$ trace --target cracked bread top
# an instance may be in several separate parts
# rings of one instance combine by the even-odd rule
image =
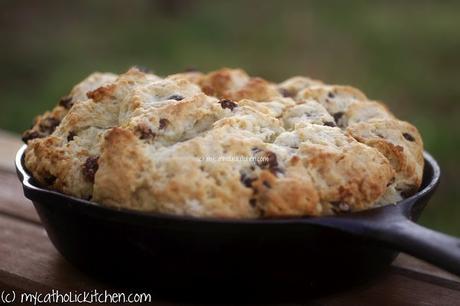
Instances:
[[[417,129],[409,123],[398,120],[381,102],[371,101],[360,90],[347,86],[327,85],[317,80],[299,76],[277,84],[258,77],[251,77],[243,70],[226,68],[208,73],[188,72],[162,77],[133,68],[122,74],[94,73],[73,88],[53,110],[37,117],[34,126],[23,134],[27,147],[24,163],[35,179],[43,185],[70,195],[94,201],[100,204],[146,211],[203,217],[244,218],[328,215],[365,209],[396,202],[416,192],[421,183],[423,168],[423,143]]]

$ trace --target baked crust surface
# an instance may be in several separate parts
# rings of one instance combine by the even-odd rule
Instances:
[[[147,211],[203,217],[244,218],[330,215],[344,212],[357,211],[396,202],[416,192],[421,183],[423,168],[423,144],[420,134],[414,126],[395,117],[383,103],[370,100],[359,90],[348,86],[328,85],[318,80],[297,76],[277,84],[258,77],[251,77],[244,70],[225,68],[205,74],[200,72],[177,73],[164,78],[132,68],[123,74],[94,73],[73,88],[53,110],[37,117],[33,127],[24,133],[24,140],[28,145],[25,157],[25,166],[41,184],[64,193],[106,205]]]

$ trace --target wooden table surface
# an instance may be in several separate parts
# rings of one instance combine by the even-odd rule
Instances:
[[[53,247],[32,205],[24,196],[19,182],[15,173],[13,161],[16,150],[21,146],[21,142],[13,135],[0,131],[0,293],[4,290],[13,290],[19,292],[48,292],[54,289],[63,290],[74,290],[111,289],[109,284],[105,284],[90,278],[77,270],[68,263],[62,257]],[[443,271],[402,253],[394,262],[389,271],[371,283],[348,291],[306,301],[301,304],[327,305],[460,305],[460,278]],[[172,302],[157,299],[154,304],[172,304]]]

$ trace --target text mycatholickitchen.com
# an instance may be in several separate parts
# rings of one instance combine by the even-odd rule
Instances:
[[[49,292],[45,292],[19,293],[13,290],[0,290],[0,304],[7,304],[16,305],[20,304],[29,305],[56,304],[130,304],[151,303],[152,299],[151,294],[147,293],[127,293],[113,292],[105,290],[99,291],[95,289],[88,291],[70,291],[66,292],[57,290],[52,290]]]
[[[240,162],[247,161],[255,163],[261,163],[270,162],[270,161],[269,157],[265,156],[249,156],[227,155],[223,155],[221,156],[204,156],[200,157],[201,162],[202,161],[209,162]]]

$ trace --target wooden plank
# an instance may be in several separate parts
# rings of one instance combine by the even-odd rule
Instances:
[[[21,186],[20,182],[15,173],[7,172],[0,170],[0,213],[4,214],[25,220],[31,222],[40,223],[39,218],[30,200],[26,199],[23,194],[22,186]]]
[[[40,223],[38,216],[33,207],[32,203],[24,197],[21,184],[15,173],[14,162],[15,156],[17,151],[22,145],[19,135],[15,135],[0,129],[0,213],[24,219],[31,222]]]
[[[0,130],[0,169],[11,171],[14,171],[14,161],[16,153],[23,144],[19,136],[2,130]]]
[[[100,283],[81,273],[66,262],[62,256],[55,250],[42,227],[34,224],[24,222],[20,222],[16,219],[0,216],[0,287],[7,286],[15,288],[19,290],[32,291],[39,289],[70,289],[99,288],[103,286]]]
[[[426,276],[431,276],[430,280],[431,279],[443,279],[448,280],[457,284],[460,289],[460,277],[440,269],[432,265],[421,260],[408,255],[401,253],[396,259],[393,263],[393,267],[399,269],[401,273],[405,274],[410,273],[415,273],[422,274]]]
[[[52,289],[67,290],[101,289],[109,287],[109,285],[99,282],[81,273],[66,262],[52,246],[42,228],[34,224],[18,222],[16,219],[0,216],[0,288],[12,288],[19,291],[33,292],[37,291],[48,291]],[[453,305],[460,300],[460,291],[419,280],[395,273],[389,273],[368,285],[354,288],[354,289],[313,300],[297,301],[301,303],[309,303],[323,305],[365,305],[371,303],[381,305],[414,305],[418,304],[447,305]]]
[[[105,290],[117,293],[128,292],[149,293],[141,290],[118,288],[93,278],[79,271],[67,262],[58,252],[51,243],[44,230],[41,226],[0,215],[0,290],[13,290],[18,294],[23,292],[32,293],[52,293],[52,290],[58,290],[62,294],[73,292],[91,292],[96,289],[100,293]],[[148,305],[165,305],[170,304],[152,294],[154,302]]]
[[[394,273],[388,273],[376,282],[365,287],[360,287],[313,301],[312,304],[333,306],[336,305],[458,305],[460,298],[460,291],[436,285]]]

